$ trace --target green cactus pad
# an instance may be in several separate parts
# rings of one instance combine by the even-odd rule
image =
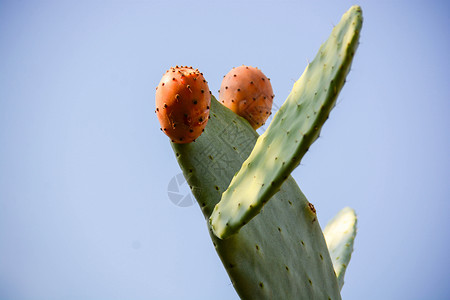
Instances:
[[[263,211],[238,233],[225,240],[218,239],[210,230],[210,235],[217,252],[237,292],[242,299],[340,299],[339,288],[325,241],[315,213],[293,179],[289,177],[283,185],[281,189],[265,207]],[[215,206],[220,200],[222,193],[228,186],[233,176],[239,169],[254,147],[258,135],[247,121],[219,103],[212,96],[211,103],[210,119],[204,133],[194,143],[184,144],[172,144],[173,149],[189,185],[203,212],[205,219],[208,220]]]
[[[216,236],[222,239],[229,237],[237,232],[261,211],[264,204],[277,192],[293,170],[298,166],[303,156],[319,135],[321,128],[335,104],[338,94],[343,86],[358,44],[360,30],[362,25],[362,12],[359,6],[353,6],[343,16],[340,22],[333,30],[328,40],[321,46],[315,59],[309,64],[301,77],[295,84],[286,101],[277,113],[266,132],[259,137],[253,150],[222,196],[221,200],[216,206],[210,218],[211,227]]]
[[[327,225],[323,231],[325,238],[333,264],[334,269],[337,277],[340,289],[342,289],[344,282],[344,277],[346,269],[350,261],[357,229],[357,218],[353,209],[346,207],[339,212]]]

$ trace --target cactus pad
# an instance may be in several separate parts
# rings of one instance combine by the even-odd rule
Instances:
[[[244,299],[340,299],[339,289],[327,247],[313,207],[306,199],[298,187],[293,178],[289,177],[280,190],[266,206],[264,210],[237,234],[225,240],[218,239],[210,230],[211,238],[218,254],[239,296]],[[186,179],[207,220],[233,177],[252,150],[258,136],[249,123],[218,102],[213,96],[211,102],[210,119],[204,133],[194,143],[184,144],[171,143],[176,157]]]
[[[362,12],[359,6],[354,6],[344,14],[340,22],[333,30],[327,41],[321,46],[315,59],[309,64],[301,77],[294,85],[293,89],[285,102],[279,110],[265,133],[259,137],[253,150],[222,196],[221,200],[216,206],[210,218],[210,223],[214,233],[221,239],[229,237],[237,232],[246,224],[259,213],[263,206],[277,192],[293,170],[298,166],[302,157],[319,135],[321,128],[335,104],[338,94],[343,86],[358,44],[360,30],[362,25]]]
[[[337,277],[340,289],[342,289],[344,282],[344,275],[352,254],[354,241],[356,234],[357,217],[353,209],[346,207],[339,212],[327,225],[323,231],[325,238],[333,264],[334,269]]]

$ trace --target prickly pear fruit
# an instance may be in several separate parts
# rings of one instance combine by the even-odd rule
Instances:
[[[200,71],[191,67],[180,67],[176,66],[171,68],[165,73],[156,89],[155,104],[156,102],[156,113],[160,123],[161,129],[173,142],[182,144],[192,142],[202,134],[209,118],[209,112],[211,100],[211,94],[207,82]]]
[[[242,117],[249,121],[252,126],[255,130],[263,125],[270,115],[274,96],[270,80],[258,68],[242,65],[242,66],[234,68],[223,78],[219,92],[219,101],[224,105]]]

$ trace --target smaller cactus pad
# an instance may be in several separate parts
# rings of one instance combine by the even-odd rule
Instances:
[[[333,263],[333,267],[335,271],[340,289],[342,289],[344,282],[344,278],[345,272],[351,258],[351,255],[353,251],[354,240],[357,232],[357,218],[354,210],[348,207],[346,207],[339,212],[327,225],[323,231],[329,252]]]

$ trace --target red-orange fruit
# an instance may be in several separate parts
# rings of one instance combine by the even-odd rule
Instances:
[[[198,70],[191,67],[180,67],[176,66],[171,68],[165,73],[156,89],[155,101],[156,107],[155,111],[161,125],[161,129],[173,142],[182,144],[194,141],[201,135],[208,121],[211,99],[211,94],[207,82],[203,76]]]
[[[219,101],[224,105],[248,121],[255,130],[262,126],[268,118],[270,116],[274,97],[272,87],[269,79],[257,68],[243,65],[232,69],[228,74],[224,76],[219,92]]]

